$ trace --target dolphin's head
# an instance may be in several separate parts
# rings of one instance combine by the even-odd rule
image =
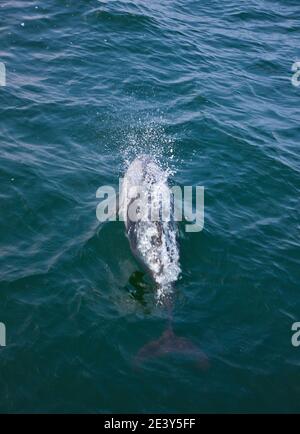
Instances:
[[[132,183],[136,185],[140,185],[145,180],[152,183],[155,183],[165,178],[166,174],[159,166],[150,155],[145,154],[141,154],[133,160],[133,161],[129,166],[127,170],[126,175],[128,181],[132,181]]]

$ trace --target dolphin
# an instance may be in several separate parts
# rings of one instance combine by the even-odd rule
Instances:
[[[132,162],[128,168],[123,179],[120,197],[120,207],[125,225],[126,232],[132,252],[155,282],[157,290],[157,298],[162,300],[172,289],[172,284],[176,282],[180,274],[179,251],[177,240],[177,228],[174,219],[174,208],[172,204],[172,195],[167,181],[168,175],[149,156],[143,155]]]
[[[197,366],[206,369],[208,365],[208,357],[192,343],[182,337],[177,337],[173,331],[172,324],[172,296],[174,285],[178,279],[181,271],[179,259],[180,259],[176,222],[174,220],[174,199],[168,181],[168,174],[149,155],[141,155],[133,160],[127,169],[123,179],[119,200],[119,212],[125,225],[125,229],[133,255],[134,255],[154,281],[156,289],[156,297],[158,304],[167,306],[169,316],[167,328],[160,338],[147,344],[138,352],[135,361],[139,364],[148,358],[161,356],[170,353],[178,353],[191,356],[196,360]]]

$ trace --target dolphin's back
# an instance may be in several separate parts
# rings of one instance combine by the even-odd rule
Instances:
[[[136,257],[141,261],[143,265],[158,285],[158,296],[165,292],[170,290],[171,284],[177,280],[180,272],[179,259],[179,253],[177,241],[177,229],[173,217],[170,189],[167,180],[168,176],[149,156],[143,156],[133,161],[125,174],[123,183],[122,198],[125,225],[131,248]],[[142,207],[144,211],[143,218],[133,222],[130,215],[131,206],[142,197],[137,194],[130,194],[130,189],[134,192],[137,185],[143,192]],[[162,208],[166,209],[169,208],[168,219],[163,218]]]

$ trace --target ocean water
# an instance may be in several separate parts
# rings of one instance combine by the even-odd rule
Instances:
[[[0,161],[1,199],[0,230],[0,320],[6,327],[6,345],[0,348],[0,412],[300,412],[300,348],[291,344],[293,322],[300,321],[299,283],[300,279],[299,228],[300,159],[299,154],[300,88],[291,84],[293,62],[300,60],[300,9],[298,0],[183,0],[0,1],[0,61],[6,66],[6,86],[0,87],[1,147]],[[176,185],[205,186],[205,229],[198,233],[179,232],[181,276],[174,288],[173,328],[176,334],[190,340],[208,355],[211,367],[205,371],[198,369],[193,360],[173,354],[149,360],[137,369],[132,360],[142,346],[164,333],[167,314],[155,304],[154,288],[132,254],[121,221],[100,225],[96,218],[96,190],[103,185],[117,186],[127,164],[141,152],[155,157]]]

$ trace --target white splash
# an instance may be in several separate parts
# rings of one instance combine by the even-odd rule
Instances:
[[[128,167],[134,159],[146,154],[150,155],[153,161],[160,167],[161,167],[168,176],[175,174],[176,170],[175,145],[174,138],[166,133],[163,124],[164,123],[162,117],[158,120],[148,119],[141,119],[135,120],[134,125],[125,133],[125,142],[121,143],[121,150],[123,157],[123,169]]]

